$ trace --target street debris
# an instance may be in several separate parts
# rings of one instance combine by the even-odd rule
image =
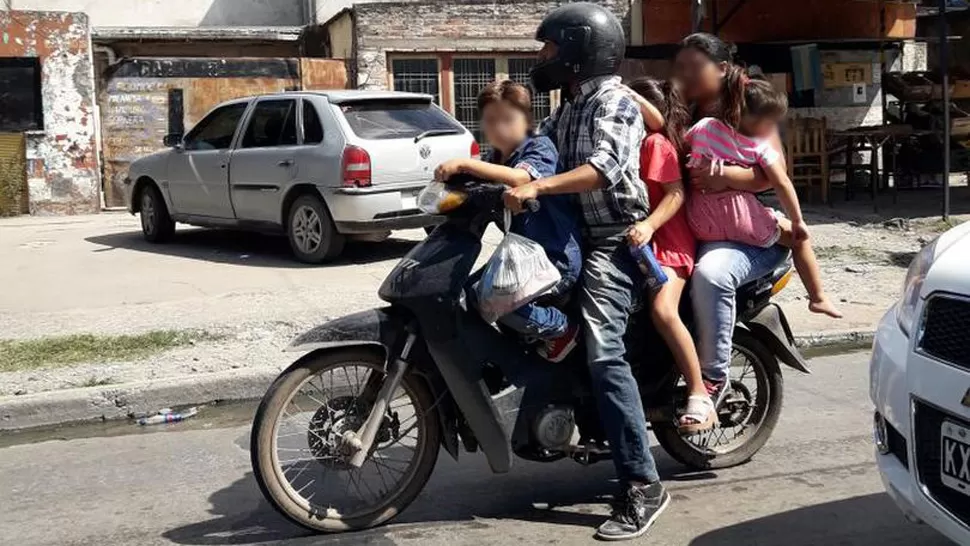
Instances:
[[[147,426],[181,422],[198,414],[200,410],[196,407],[192,407],[180,412],[175,412],[169,408],[162,409],[157,414],[150,416],[138,419],[137,423],[141,426]]]

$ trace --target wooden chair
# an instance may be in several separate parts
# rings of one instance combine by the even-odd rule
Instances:
[[[806,188],[807,199],[811,201],[813,190],[818,187],[822,203],[829,203],[829,167],[826,117],[822,119],[793,117],[788,120],[785,136],[785,144],[787,155],[788,174],[796,188]]]

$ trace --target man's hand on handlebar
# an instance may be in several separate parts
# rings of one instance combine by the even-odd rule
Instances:
[[[528,202],[534,202],[538,196],[538,191],[536,187],[536,183],[530,183],[506,190],[503,196],[503,200],[506,207],[516,214],[523,212],[527,208],[531,208]]]

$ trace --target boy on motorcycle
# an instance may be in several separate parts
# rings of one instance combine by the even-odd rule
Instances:
[[[513,187],[531,183],[555,174],[558,161],[556,148],[548,137],[533,135],[533,114],[530,91],[523,85],[506,80],[493,82],[485,87],[478,96],[478,108],[484,135],[492,150],[486,162],[476,159],[454,159],[441,164],[435,171],[435,179],[443,183],[459,173]],[[528,304],[499,319],[500,323],[522,334],[543,341],[537,353],[551,362],[562,362],[575,347],[579,329],[556,304],[572,291],[579,275],[582,263],[579,227],[570,195],[541,197],[539,211],[517,215],[506,229],[539,243],[561,274],[561,280],[537,301]]]
[[[597,531],[597,537],[606,540],[628,540],[643,535],[670,503],[670,497],[661,483],[649,447],[645,417],[635,377],[625,357],[624,335],[632,308],[644,280],[629,251],[625,236],[628,227],[646,218],[649,212],[646,191],[639,174],[640,143],[646,134],[639,108],[616,74],[625,52],[625,36],[617,16],[599,5],[583,2],[564,5],[550,13],[539,26],[535,37],[544,44],[530,79],[539,93],[561,88],[564,103],[539,127],[539,134],[552,138],[560,152],[557,175],[509,189],[504,200],[513,211],[521,211],[525,202],[543,195],[579,194],[585,226],[586,258],[584,262],[580,300],[590,372],[603,427],[608,438],[622,491],[615,501],[612,516]]]

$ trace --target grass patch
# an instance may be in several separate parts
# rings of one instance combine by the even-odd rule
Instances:
[[[849,246],[825,246],[815,248],[815,252],[818,259],[825,260],[843,258],[851,258],[856,260],[878,262],[886,260],[885,252],[881,251],[877,251],[857,245],[851,245]]]
[[[830,246],[818,247],[814,250],[819,260],[828,261],[834,260],[851,261],[864,264],[875,265],[881,264],[904,268],[908,268],[910,263],[915,256],[916,252],[902,252],[875,250],[855,245],[848,246]]]
[[[92,363],[136,360],[167,350],[202,341],[214,341],[221,337],[207,332],[191,330],[185,331],[165,330],[135,335],[103,336],[88,334],[49,337],[27,340],[0,340],[0,372],[16,371],[65,366],[81,363]]]
[[[105,386],[113,384],[116,382],[113,377],[106,377],[100,378],[96,376],[92,376],[87,379],[79,384],[79,387],[90,387]]]

